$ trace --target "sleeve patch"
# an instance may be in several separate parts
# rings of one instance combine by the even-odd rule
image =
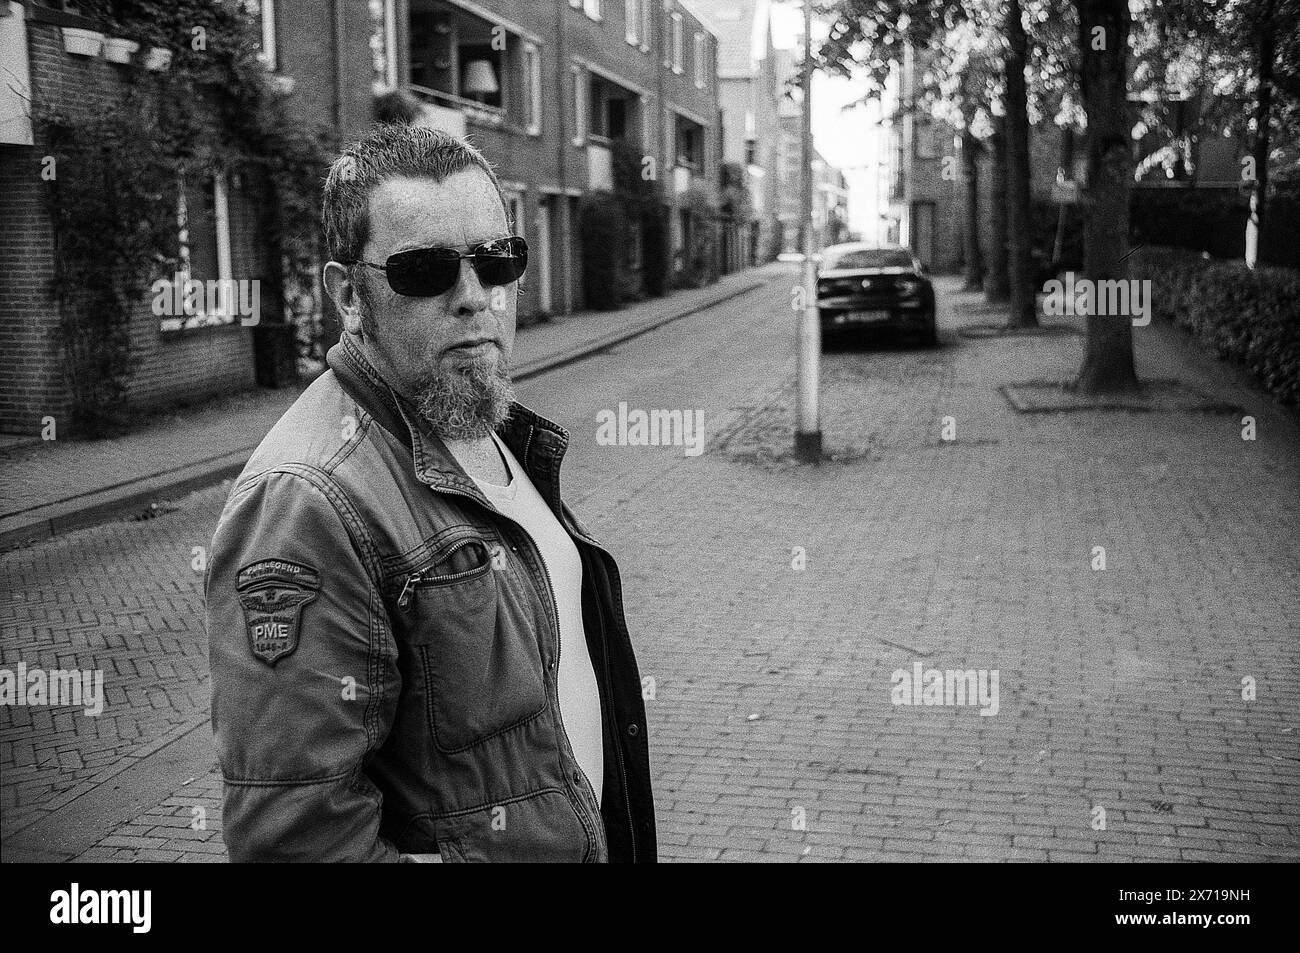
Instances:
[[[244,615],[251,650],[256,657],[271,665],[294,651],[298,646],[303,608],[317,597],[320,586],[320,575],[316,569],[286,560],[266,559],[244,566],[238,573],[237,588]]]

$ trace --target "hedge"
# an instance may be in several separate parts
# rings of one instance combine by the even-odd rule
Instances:
[[[1284,404],[1300,403],[1300,270],[1265,266],[1249,270],[1243,262],[1209,259],[1181,249],[1154,247],[1139,249],[1131,258],[1131,277],[1152,280],[1153,318],[1174,322],[1225,359],[1244,367]]]

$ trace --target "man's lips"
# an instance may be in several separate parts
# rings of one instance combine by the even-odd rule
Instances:
[[[488,349],[488,346],[500,347],[499,343],[493,338],[476,338],[460,342],[445,348],[446,352],[453,352],[473,354],[482,353]]]

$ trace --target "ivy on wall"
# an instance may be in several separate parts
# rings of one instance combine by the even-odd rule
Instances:
[[[56,273],[53,290],[60,307],[66,374],[76,429],[95,436],[118,431],[128,420],[128,385],[135,363],[130,344],[130,317],[155,279],[171,276],[178,269],[177,206],[181,184],[228,172],[257,177],[269,187],[272,258],[280,263],[281,298],[294,321],[313,318],[320,235],[319,191],[333,146],[327,133],[295,122],[259,56],[260,25],[237,3],[226,0],[95,0],[80,9],[112,36],[136,40],[142,48],[131,65],[120,68],[124,88],[91,115],[38,101],[33,115],[58,169],[49,189],[56,234]],[[169,69],[153,73],[139,64],[146,50],[157,45],[173,53]]]

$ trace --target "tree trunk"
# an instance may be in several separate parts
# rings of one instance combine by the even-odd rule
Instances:
[[[961,111],[963,123],[961,135],[962,171],[965,205],[965,216],[964,255],[966,268],[964,286],[965,290],[981,290],[983,283],[983,257],[980,238],[979,199],[978,189],[979,179],[978,156],[980,146],[979,141],[970,130],[975,116],[975,108],[967,92],[965,76],[961,88]]]
[[[965,248],[966,270],[964,286],[966,290],[980,290],[983,286],[984,263],[980,237],[979,197],[978,139],[969,131],[969,123],[962,133],[963,179],[965,194]]]
[[[994,129],[991,139],[993,160],[991,190],[991,239],[987,274],[984,288],[986,301],[996,303],[1008,300],[1009,294],[1007,263],[1007,234],[1008,226],[1006,202],[1007,160],[1005,117],[996,115],[993,119]]]
[[[1275,0],[1267,0],[1256,25],[1256,33],[1258,56],[1258,88],[1255,119],[1256,125],[1252,154],[1255,167],[1255,177],[1250,200],[1250,213],[1247,224],[1245,262],[1249,268],[1254,269],[1259,259],[1259,240],[1263,229],[1268,181],[1268,156],[1270,145],[1270,115],[1275,44],[1273,26]]]
[[[1128,267],[1124,259],[1128,252],[1129,192],[1132,175],[1132,159],[1126,97],[1126,61],[1130,16],[1126,0],[1076,0],[1079,17],[1080,81],[1081,95],[1087,119],[1087,179],[1083,199],[1084,277],[1094,282],[1128,279]],[[1086,393],[1134,392],[1139,386],[1134,366],[1131,314],[1108,315],[1089,313],[1086,318],[1085,357],[1074,387]]]
[[[1035,278],[1030,246],[1032,231],[1030,212],[1029,129],[1025,75],[1027,40],[1023,24],[1020,0],[1007,0],[1005,10],[1006,51],[1005,56],[1008,216],[1008,260],[1011,306],[1008,327],[1033,327],[1038,325],[1035,291]]]

